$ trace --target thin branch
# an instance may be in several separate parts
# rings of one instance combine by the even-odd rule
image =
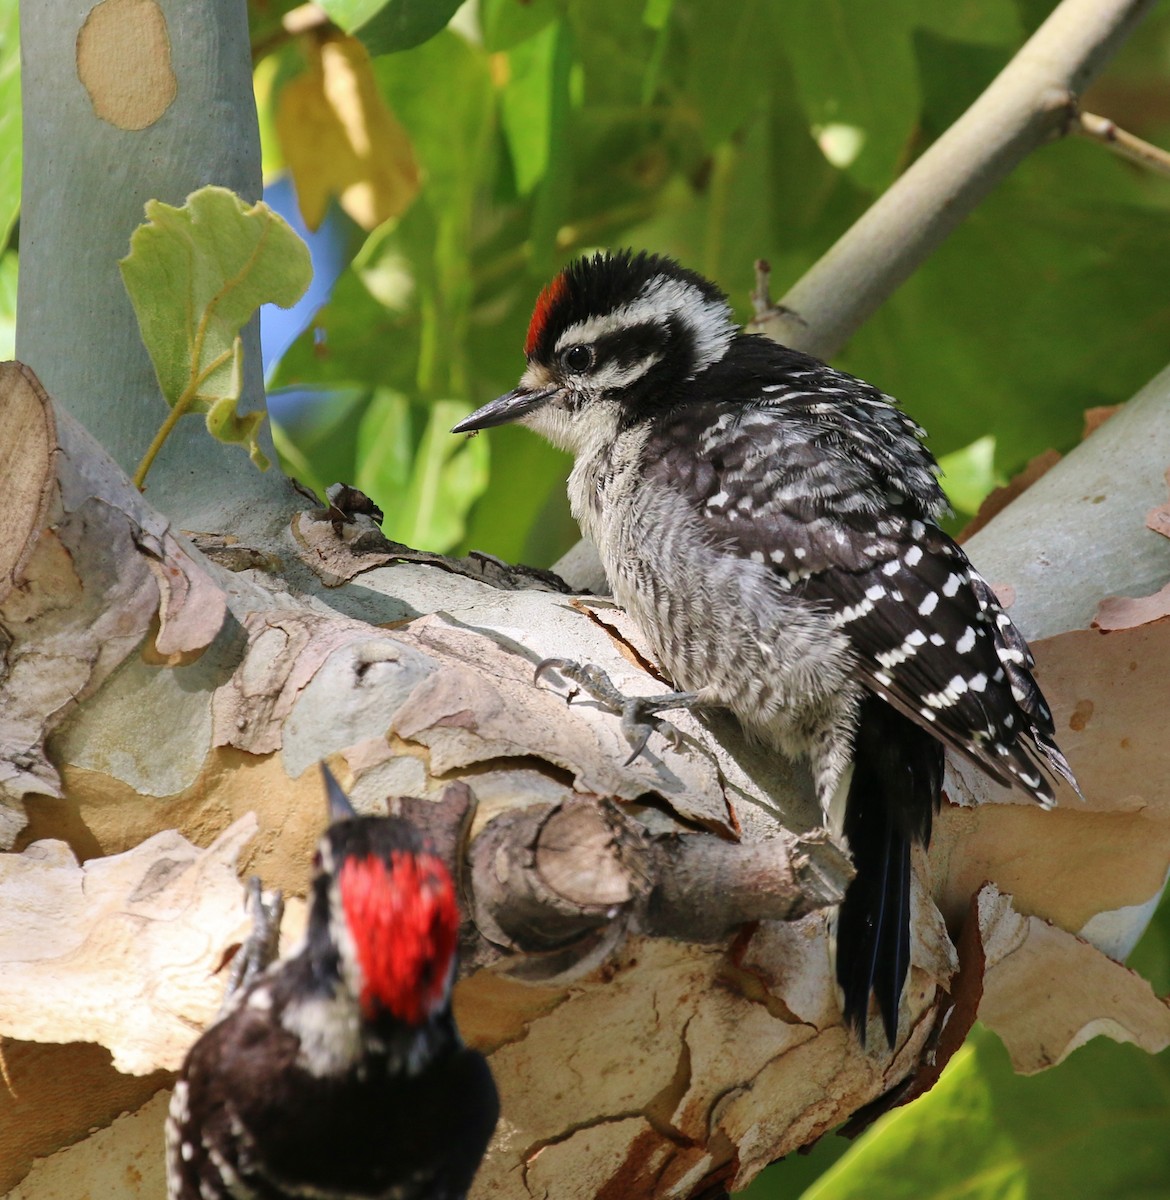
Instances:
[[[1170,177],[1170,153],[1120,128],[1110,119],[1094,114],[1081,111],[1077,113],[1071,127],[1071,131],[1104,145],[1118,156],[1154,171],[1161,175]]]
[[[1068,131],[1071,106],[1152,6],[1154,0],[1063,0],[977,101],[875,203],[792,288],[777,307],[752,321],[751,328],[792,346],[824,357],[835,355],[860,326],[1004,178],[1034,149]]]

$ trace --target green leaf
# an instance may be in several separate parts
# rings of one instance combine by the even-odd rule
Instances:
[[[926,29],[916,31],[914,46],[923,98],[923,131],[933,138],[939,136],[963,114],[985,89],[1009,60],[1015,48],[1014,44],[1003,46],[972,43]]]
[[[1170,262],[1170,231],[1164,211],[1120,203],[1130,171],[1092,145],[1074,142],[1049,147],[1021,166],[855,336],[839,363],[896,396],[925,427],[937,455],[989,434],[996,436],[998,465],[1009,475],[1046,448],[1065,449],[1079,441],[1085,408],[1125,400],[1166,364],[1165,346],[1170,342],[1170,312],[1165,285],[1150,264]]]
[[[863,187],[875,192],[887,186],[905,163],[920,106],[912,37],[917,17],[917,0],[887,0],[879,6],[868,0],[788,0],[775,11],[808,120],[827,155]]]
[[[519,44],[509,54],[510,75],[501,95],[501,118],[512,159],[517,192],[526,196],[544,176],[549,162],[552,134],[553,74],[556,58],[559,24],[555,23],[547,26],[538,34]]]
[[[21,135],[20,45],[18,22],[18,0],[0,0],[0,251],[6,245],[20,207],[21,183]]]
[[[643,22],[649,27],[656,30],[662,30],[669,21],[674,0],[645,0],[645,5],[643,13]]]
[[[409,483],[414,452],[410,403],[404,395],[386,388],[376,390],[359,425],[355,481],[357,487],[371,497],[387,512],[399,517],[401,499]]]
[[[1170,1140],[1164,1136],[1170,1120],[1170,1053],[1156,1056],[1100,1038],[1078,1050],[1059,1066],[1030,1078],[1014,1075],[1006,1051],[992,1033],[977,1028],[968,1044],[953,1058],[936,1087],[921,1099],[880,1119],[804,1196],[804,1200],[944,1200],[1094,1200],[1163,1195],[1170,1172]]]
[[[480,11],[480,20],[485,48],[490,52],[509,50],[538,33],[559,16],[560,6],[557,0],[529,0],[525,4],[515,0],[483,0]]]
[[[548,50],[547,95],[548,112],[547,153],[540,187],[535,198],[530,230],[531,266],[542,276],[552,274],[556,267],[556,240],[566,213],[574,170],[573,141],[569,133],[570,109],[570,74],[572,66],[572,32],[564,23],[558,23],[550,28],[551,37]]]
[[[257,411],[240,414],[236,411],[236,397],[227,395],[211,404],[206,415],[206,424],[209,432],[218,440],[225,443],[242,445],[246,448],[253,463],[262,471],[267,469],[269,461],[260,448],[258,442],[259,429],[263,424],[265,413]],[[242,349],[237,345],[237,360],[242,358]]]
[[[709,146],[716,146],[752,120],[773,76],[775,59],[783,53],[775,29],[780,8],[767,0],[741,0],[734,5],[705,3],[697,5],[689,31],[689,91],[702,116],[704,137]]]
[[[995,438],[989,435],[978,439],[967,446],[939,458],[942,475],[940,481],[953,508],[963,514],[974,515],[985,498],[994,488],[1003,482],[994,470]]]
[[[409,49],[426,41],[444,29],[459,6],[460,0],[322,0],[321,6],[335,23],[348,33],[355,35],[365,44],[371,55],[379,55]]]
[[[286,460],[286,471],[311,487],[323,498],[325,484],[341,480],[353,482],[356,478],[355,463],[358,436],[362,415],[370,401],[370,388],[359,384],[351,386],[331,386],[320,388],[269,389],[269,406],[274,442],[282,460]]]
[[[512,562],[522,561],[539,566],[550,565],[581,536],[568,514],[565,481],[572,462],[569,456],[522,427],[495,429],[475,440],[490,440],[492,473],[491,484],[472,512],[463,546],[469,549],[485,549]]]
[[[924,30],[930,30],[954,40],[981,45],[1016,48],[1024,42],[1026,34],[1016,0],[951,0],[942,7],[935,0],[917,0],[915,24]]]
[[[487,486],[489,457],[488,441],[482,437],[458,438],[450,434],[450,428],[471,411],[470,406],[457,400],[441,400],[432,404],[428,421],[412,465],[411,476],[400,498],[385,497],[383,530],[388,537],[418,548],[444,551],[456,545],[464,534],[466,514]]]
[[[217,439],[245,444],[258,465],[263,458],[255,439],[262,415],[236,415],[241,376],[239,331],[261,304],[272,302],[288,308],[304,293],[312,274],[308,249],[285,221],[261,202],[251,206],[223,187],[206,187],[191,195],[180,209],[153,199],[146,204],[147,222],[132,233],[130,254],[119,264],[145,343],[171,414],[140,467],[136,480],[140,485],[151,460],[177,417],[193,410],[207,414],[208,429]]]

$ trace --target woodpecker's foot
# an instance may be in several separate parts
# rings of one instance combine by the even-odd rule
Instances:
[[[253,876],[248,880],[247,905],[252,917],[252,930],[232,961],[223,1007],[225,1010],[236,992],[247,988],[278,957],[280,928],[284,908],[283,895],[279,890],[266,900],[259,877]]]
[[[697,693],[673,692],[657,696],[628,696],[621,692],[602,669],[594,664],[582,664],[569,660],[550,658],[538,664],[533,678],[536,683],[546,670],[556,670],[560,675],[578,685],[566,697],[569,703],[583,690],[604,708],[620,716],[622,733],[633,749],[624,765],[632,764],[643,752],[652,732],[660,732],[676,749],[682,746],[682,734],[675,726],[656,715],[661,711],[674,708],[691,708],[700,703]]]

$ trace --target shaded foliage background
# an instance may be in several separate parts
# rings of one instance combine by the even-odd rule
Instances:
[[[485,0],[459,8],[449,0],[335,0],[321,5],[334,23],[291,3],[250,0],[258,102],[271,204],[293,217],[298,191],[318,277],[293,319],[274,311],[265,322],[265,351],[279,444],[288,471],[318,489],[340,478],[367,490],[385,510],[387,535],[429,550],[477,549],[547,566],[577,538],[563,492],[568,459],[521,429],[502,429],[469,441],[446,434],[461,415],[514,384],[533,296],[569,258],[598,247],[633,246],[670,254],[719,281],[745,319],[756,257],[769,259],[778,297],[919,153],[966,108],[1049,12],[1050,0],[589,0]],[[1170,184],[1071,137],[1036,152],[858,334],[836,363],[891,391],[928,430],[961,524],[990,489],[1042,451],[1077,441],[1085,408],[1122,402],[1170,359]],[[1040,1078],[1015,1078],[995,1038],[978,1031],[931,1095],[885,1118],[854,1144],[833,1138],[765,1173],[748,1196],[1155,1197],[1170,1187],[1170,1061],[1098,1040]],[[1163,2],[1086,98],[1085,105],[1155,143],[1170,144],[1170,6]],[[0,356],[11,356],[19,242],[19,126],[15,0],[0,0]],[[1170,989],[1170,916],[1162,910],[1134,957],[1162,994]]]
[[[337,390],[330,403],[276,402],[302,474],[319,481],[350,478],[382,499],[391,536],[432,549],[475,547],[546,566],[575,539],[561,487],[567,459],[520,430],[504,429],[471,443],[445,438],[455,404],[476,406],[514,384],[533,296],[559,265],[592,248],[627,245],[668,253],[721,282],[746,319],[755,257],[768,258],[779,296],[905,166],[973,100],[1048,11],[1048,3],[960,0],[941,7],[922,0],[746,0],[731,6],[707,0],[483,0],[476,30],[470,17],[413,49],[372,60],[376,95],[407,133],[386,155],[412,154],[422,185],[404,184],[405,213],[363,239],[335,209],[326,226],[357,253],[327,305],[276,368],[274,386]],[[856,337],[837,364],[879,383],[928,428],[937,455],[976,448],[948,462],[955,505],[969,514],[992,483],[1049,446],[1068,447],[1080,434],[1083,409],[1127,397],[1165,363],[1170,336],[1170,299],[1161,269],[1170,259],[1170,185],[1077,139],[1066,139],[1033,156]],[[1170,133],[1167,18],[1163,9],[1109,71],[1087,103],[1154,141]],[[317,39],[288,40],[261,63],[262,105],[276,127],[286,89],[305,69]],[[266,141],[274,172],[286,158],[297,128]]]

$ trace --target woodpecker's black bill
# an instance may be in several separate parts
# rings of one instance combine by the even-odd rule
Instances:
[[[358,815],[348,798],[327,765],[323,760],[320,767],[326,789],[328,804],[330,822],[353,819]]]
[[[473,433],[479,430],[516,421],[536,409],[554,395],[554,389],[533,389],[517,388],[483,406],[452,428],[451,433]]]

